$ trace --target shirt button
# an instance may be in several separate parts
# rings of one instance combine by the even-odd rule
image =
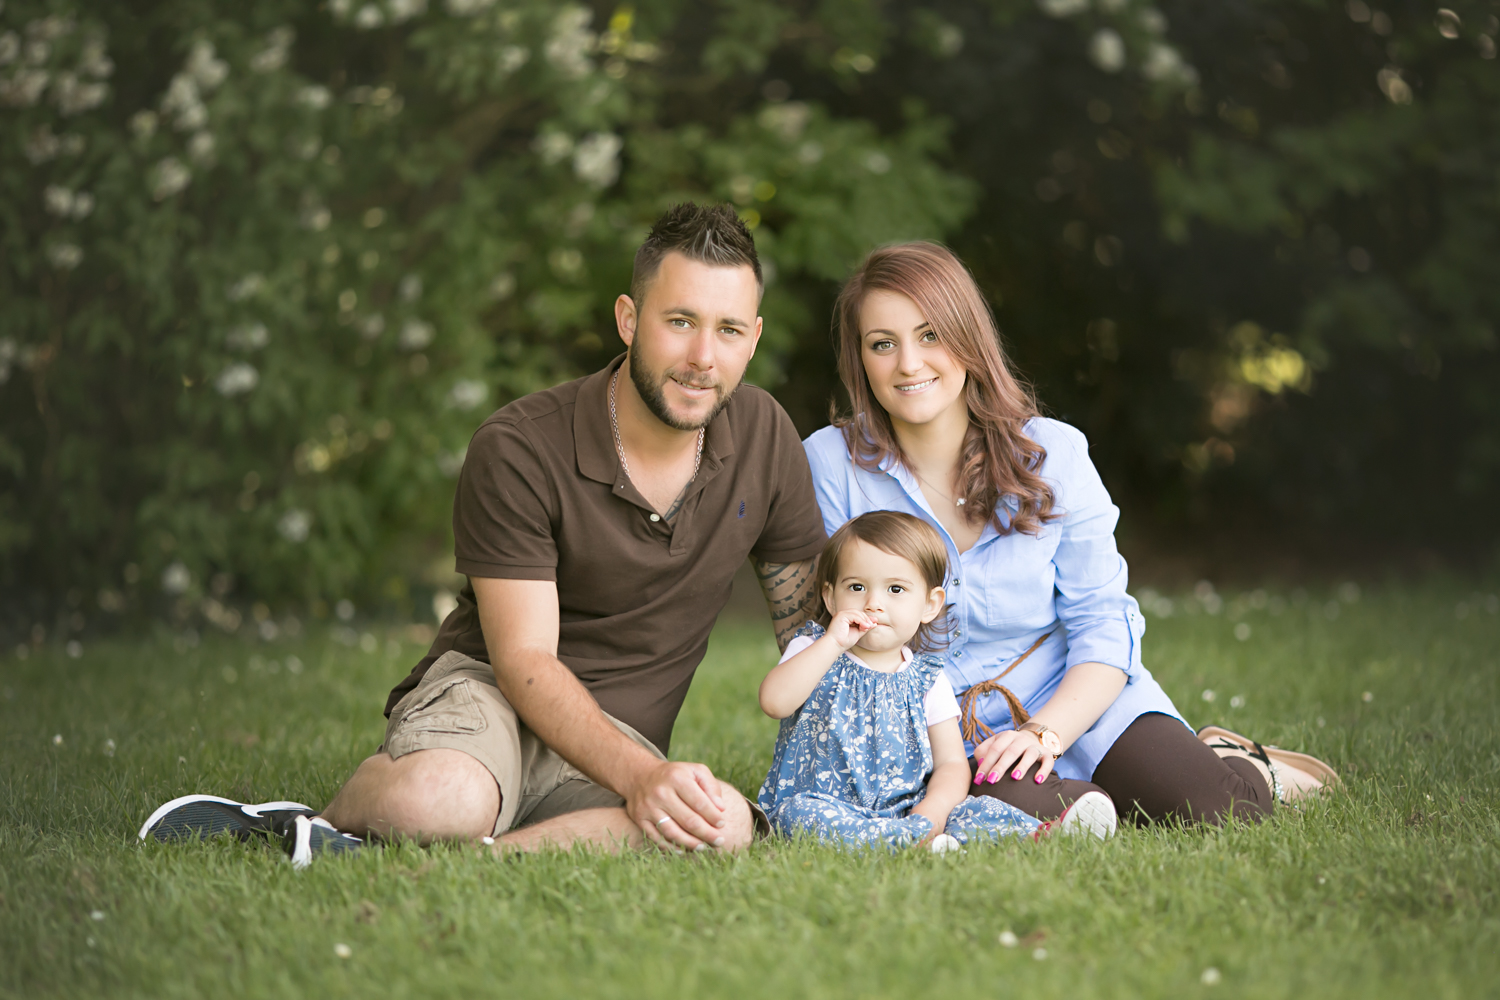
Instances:
[[[651,513],[649,519],[653,522],[657,522],[661,519],[659,515],[655,513]]]

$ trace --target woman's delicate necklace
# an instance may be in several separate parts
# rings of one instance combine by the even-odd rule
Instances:
[[[617,368],[610,382],[609,399],[609,409],[614,440],[623,473],[629,478],[630,472],[619,429],[616,406],[616,388],[620,369]],[[705,428],[699,428],[693,472],[688,482],[691,483],[696,477],[700,468],[705,439]]]
[[[918,472],[913,470],[919,480],[933,490],[938,493],[938,495],[960,507],[965,506],[965,498],[961,497],[955,500],[946,493],[940,490],[927,480]]]

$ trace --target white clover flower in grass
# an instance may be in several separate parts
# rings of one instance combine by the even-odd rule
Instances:
[[[215,389],[226,398],[243,394],[252,390],[258,385],[259,374],[256,368],[245,362],[235,362],[226,367],[215,380]]]
[[[191,574],[184,564],[179,561],[171,564],[164,570],[161,580],[162,590],[169,594],[178,595],[184,593],[191,584]]]
[[[1091,39],[1088,46],[1088,56],[1095,66],[1107,73],[1118,72],[1125,64],[1125,44],[1119,33],[1110,28],[1103,28],[1096,32]]]
[[[614,183],[619,174],[620,166],[618,157],[623,145],[623,139],[612,133],[595,132],[588,135],[578,144],[573,160],[574,170],[579,179],[597,188],[604,188]]]
[[[1056,18],[1064,18],[1074,16],[1087,10],[1089,6],[1089,0],[1038,0],[1038,6],[1044,14]]]
[[[226,336],[226,342],[230,347],[242,350],[257,350],[264,347],[268,342],[268,331],[264,323],[252,322],[239,325],[231,329]]]
[[[466,411],[471,410],[485,402],[488,396],[488,388],[482,381],[473,379],[464,379],[456,382],[451,388],[447,396],[447,404],[450,408]]]
[[[312,518],[308,512],[296,507],[285,512],[278,521],[277,526],[278,533],[286,540],[295,544],[300,544],[306,541],[309,536]]]
[[[53,244],[48,247],[46,252],[49,260],[55,267],[61,270],[73,270],[83,261],[83,250],[75,244],[63,242]]]
[[[365,4],[359,8],[353,19],[356,27],[363,30],[370,30],[381,26],[384,22],[384,14],[375,4]]]
[[[153,200],[162,201],[182,191],[191,180],[191,171],[174,157],[166,157],[156,165],[153,171],[152,184]]]
[[[435,331],[433,325],[415,317],[405,319],[398,336],[398,344],[403,350],[414,351],[421,350],[430,344],[434,337]]]

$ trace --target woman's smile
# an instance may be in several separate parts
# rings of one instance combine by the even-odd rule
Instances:
[[[909,394],[918,393],[932,386],[939,380],[937,375],[922,381],[913,383],[900,384],[896,386],[898,391]]]

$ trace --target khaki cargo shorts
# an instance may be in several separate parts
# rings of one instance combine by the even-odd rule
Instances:
[[[452,650],[435,661],[414,690],[407,693],[391,712],[382,749],[394,759],[415,751],[437,748],[460,750],[482,763],[490,771],[502,792],[502,803],[493,836],[567,813],[592,808],[623,807],[624,798],[596,783],[544,744],[520,719],[497,687],[491,666]],[[667,759],[656,746],[624,722],[607,716],[616,727],[659,759]]]

